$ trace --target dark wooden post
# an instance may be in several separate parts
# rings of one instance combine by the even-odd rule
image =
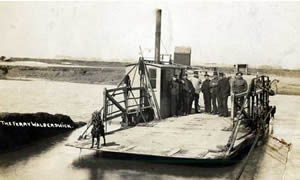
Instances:
[[[250,114],[250,96],[246,96],[247,100],[247,113]]]
[[[233,92],[231,95],[231,119],[234,120],[235,113],[236,109],[235,102],[235,95]]]
[[[251,98],[251,116],[253,120],[254,118],[254,98],[255,100],[254,95],[252,95]]]
[[[104,109],[103,110],[103,120],[105,123],[105,132],[107,132],[107,119],[106,121],[107,115],[107,107],[108,103],[107,105],[107,100],[106,93],[107,95],[107,90],[108,89],[104,88],[103,95],[103,105]]]
[[[125,111],[125,115],[123,112],[123,116],[125,119],[126,126],[128,126],[128,103],[129,91],[129,87],[126,86],[124,89],[124,97]]]

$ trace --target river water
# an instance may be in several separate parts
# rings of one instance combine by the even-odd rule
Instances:
[[[105,159],[99,156],[93,151],[77,149],[65,146],[65,144],[74,140],[82,133],[85,127],[51,138],[45,139],[22,148],[8,153],[0,154],[0,179],[11,180],[19,179],[23,180],[60,179],[68,180],[81,179],[131,179],[234,179],[241,165],[241,163],[225,167],[208,168],[198,167],[191,167],[176,165],[170,165],[137,161]],[[88,121],[92,112],[101,106],[102,102],[102,91],[104,87],[112,87],[110,86],[59,82],[36,80],[30,81],[8,80],[0,80],[0,112],[39,112],[60,113],[69,115],[75,121]],[[250,164],[243,175],[243,179],[252,179],[253,175],[256,171],[256,164],[259,157],[260,151],[256,150]]]

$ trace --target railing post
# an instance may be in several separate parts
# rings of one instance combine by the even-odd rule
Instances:
[[[125,112],[126,114],[122,116],[126,119],[125,120],[126,126],[128,126],[128,101],[129,93],[129,89],[130,88],[126,87],[124,89],[124,98],[125,110],[126,110]]]
[[[107,114],[107,98],[106,93],[107,95],[107,90],[108,89],[104,88],[103,95],[103,108],[104,106],[103,113],[103,120],[105,123],[105,130],[107,133],[107,120],[106,122]]]
[[[254,104],[255,98],[254,94],[252,94],[251,99],[251,118],[254,119]]]
[[[231,119],[234,120],[235,113],[236,109],[235,102],[235,95],[233,92],[231,95]]]
[[[246,96],[247,98],[247,112],[250,116],[251,115],[250,112],[250,96]]]

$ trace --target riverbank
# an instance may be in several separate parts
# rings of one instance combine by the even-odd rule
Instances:
[[[19,58],[12,58],[8,61],[0,61],[0,79],[16,80],[46,79],[45,80],[68,82],[95,84],[105,84],[114,85],[118,84],[125,74],[125,67],[129,63],[96,61],[70,60],[41,59]],[[300,70],[274,69],[270,67],[264,67],[252,68],[249,68],[250,75],[244,77],[249,79],[255,77],[256,73],[262,74],[270,76],[271,80],[278,79],[277,88],[277,93],[284,95],[300,95]],[[215,65],[219,70],[224,72],[228,75],[233,73],[233,67],[218,65],[220,66]]]
[[[100,84],[116,84],[124,77],[126,63],[110,62],[81,61],[61,60],[39,59],[26,59],[14,58],[9,61],[0,62],[0,79],[19,80],[42,79],[54,81],[73,82],[77,83]]]

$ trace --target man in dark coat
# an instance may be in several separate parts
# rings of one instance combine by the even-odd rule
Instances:
[[[225,77],[224,73],[220,73],[219,76],[218,88],[218,92],[220,100],[219,111],[219,116],[229,117],[228,116],[228,104],[227,106],[228,101],[228,97],[230,94],[230,86],[229,79]]]
[[[201,89],[201,90],[203,94],[204,104],[205,108],[205,112],[207,113],[211,113],[211,101],[210,86],[210,81],[209,76],[206,71],[205,75],[204,73],[205,80],[203,82]]]
[[[189,101],[188,114],[191,114],[192,108],[192,104],[194,100],[195,94],[195,89],[193,84],[188,78],[187,81],[189,88],[189,93],[190,91],[189,96]]]
[[[236,75],[236,77],[234,81],[233,80],[232,90],[234,94],[239,94],[247,91],[248,87],[247,81],[243,79],[242,75],[244,74],[241,72],[237,72]],[[241,107],[242,106],[244,101],[244,97],[243,96],[238,98],[237,99],[238,105]],[[238,110],[240,109],[239,107]]]
[[[179,99],[177,106],[178,115],[183,115],[184,98],[183,95],[183,87],[184,83],[182,82],[184,82],[182,78],[183,74],[182,76],[183,72],[181,72],[179,76],[179,78],[177,78],[177,82],[179,86],[179,97],[178,101]]]
[[[178,84],[176,76],[174,75],[169,83],[170,97],[171,95],[170,100],[170,116],[178,116],[178,111],[177,107],[178,109],[179,97],[179,84]]]
[[[237,72],[236,75],[236,77],[234,81],[233,82],[233,91],[236,95],[237,94],[247,91],[248,85],[246,80],[244,80],[242,76],[243,76],[243,73],[241,72]]]
[[[213,73],[213,78],[210,82],[210,90],[212,102],[213,108],[212,114],[218,114],[217,98],[218,92],[217,85],[218,87],[218,73],[216,72]]]
[[[222,91],[220,87],[220,82],[223,76],[223,73],[221,72],[219,72],[218,77],[218,83],[216,93],[217,91],[217,110],[218,110],[217,114],[220,116],[222,113],[223,109],[222,98],[221,91]]]
[[[187,78],[187,74],[184,74],[183,77],[182,81],[183,87],[183,114],[186,115],[190,113],[191,113],[191,101],[194,96],[194,93],[195,91],[191,81],[190,82]]]

